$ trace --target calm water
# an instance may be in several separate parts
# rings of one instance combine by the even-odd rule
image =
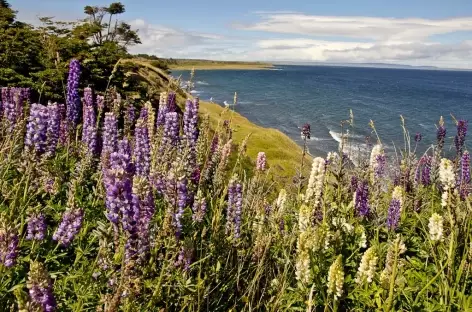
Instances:
[[[316,66],[280,66],[275,70],[200,70],[196,72],[196,92],[203,101],[212,98],[214,102],[221,104],[225,101],[232,103],[234,92],[238,92],[238,104],[234,109],[250,120],[262,126],[277,128],[301,144],[300,127],[305,123],[311,123],[312,137],[309,143],[310,152],[315,155],[324,155],[330,151],[337,150],[341,129],[340,122],[349,118],[349,110],[353,109],[355,128],[350,134],[352,140],[362,149],[366,148],[365,137],[372,134],[368,125],[370,118],[374,121],[379,135],[388,149],[392,150],[394,145],[403,145],[403,139],[400,123],[400,115],[404,116],[409,131],[412,136],[417,132],[424,134],[419,149],[424,150],[427,146],[435,141],[435,125],[442,114],[445,119],[449,137],[454,135],[455,130],[451,113],[458,119],[466,119],[472,121],[472,72],[340,67]],[[188,79],[189,71],[173,71],[173,75]]]

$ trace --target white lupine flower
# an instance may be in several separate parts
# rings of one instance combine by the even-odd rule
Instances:
[[[316,157],[313,161],[312,168],[307,188],[305,198],[306,203],[313,198],[315,202],[314,204],[316,207],[319,203],[323,189],[324,178],[325,174],[325,160],[320,157]]]
[[[376,144],[372,149],[370,157],[370,168],[371,180],[374,181],[375,174],[374,174],[379,164],[376,157],[383,154],[383,148],[381,144]]]
[[[312,209],[307,205],[301,205],[299,212],[299,230],[301,231],[305,231],[310,226],[312,213]]]
[[[448,191],[446,190],[442,193],[441,198],[441,205],[442,207],[446,207],[447,206],[448,198]]]
[[[356,283],[361,284],[365,281],[369,283],[371,283],[373,279],[375,273],[376,267],[378,260],[378,258],[373,247],[370,247],[363,255],[361,261],[357,274],[355,279]]]
[[[364,227],[361,226],[360,228],[361,234],[359,242],[359,247],[362,248],[367,248],[367,239]]]
[[[429,231],[430,239],[433,241],[438,241],[442,240],[443,236],[443,217],[436,213],[435,213],[430,217],[428,227],[429,227]]]
[[[310,262],[309,252],[307,251],[303,251],[299,253],[298,254],[298,255],[296,263],[296,279],[302,283],[304,284],[308,284],[309,283],[311,279]]]
[[[281,189],[279,193],[278,198],[276,204],[279,211],[283,211],[284,206],[286,201],[287,193],[285,189]]]
[[[328,274],[328,289],[327,291],[329,295],[334,293],[334,298],[335,302],[338,298],[340,298],[343,292],[344,274],[342,261],[342,257],[343,256],[339,255],[334,263],[330,266]]]
[[[446,191],[449,189],[453,188],[455,184],[455,177],[452,163],[449,159],[443,158],[440,163],[439,174],[440,180],[443,186]]]

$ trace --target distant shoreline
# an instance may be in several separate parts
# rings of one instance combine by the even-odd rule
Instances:
[[[239,64],[233,64],[235,63],[227,64],[222,63],[220,64],[193,64],[171,65],[169,70],[193,70],[191,69],[200,70],[265,70],[274,68],[274,64],[243,64],[245,63]]]

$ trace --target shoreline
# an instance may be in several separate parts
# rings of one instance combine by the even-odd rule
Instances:
[[[198,64],[194,65],[188,64],[190,65],[177,65],[168,67],[171,70],[193,70],[191,69],[198,70],[268,70],[276,67],[272,64],[207,64],[209,65],[203,64]]]

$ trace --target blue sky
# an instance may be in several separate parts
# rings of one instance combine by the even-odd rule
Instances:
[[[361,1],[345,0],[318,1],[294,0],[251,1],[205,0],[199,1],[123,0],[127,11],[122,17],[139,30],[143,44],[132,48],[132,52],[140,52],[166,56],[196,58],[274,61],[327,62],[379,62],[415,65],[434,65],[442,67],[472,68],[472,1],[456,0],[411,0],[381,1],[365,0]],[[13,7],[18,10],[20,18],[34,23],[37,15],[54,16],[69,20],[81,18],[84,5],[105,5],[111,2],[75,0],[9,0]]]

